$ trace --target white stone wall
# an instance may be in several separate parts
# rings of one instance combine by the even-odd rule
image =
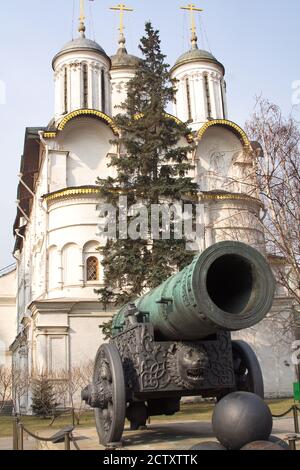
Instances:
[[[224,191],[234,193],[240,193],[255,197],[258,197],[255,169],[255,163],[251,157],[247,154],[239,137],[232,130],[222,126],[211,126],[205,133],[197,146],[196,159],[199,186],[201,191]]]
[[[92,313],[88,312],[88,318],[81,310],[81,313],[76,314],[74,313],[69,316],[70,336],[70,349],[71,353],[70,360],[71,367],[82,364],[86,364],[90,361],[94,361],[97,352],[100,346],[104,341],[101,329],[100,328],[101,324],[108,320],[103,311],[101,316],[95,312]],[[89,323],[89,328],[83,328],[83,324],[88,319]]]
[[[243,242],[254,247],[263,254],[265,254],[265,238],[262,224],[259,218],[260,206],[250,200],[238,200],[230,199],[226,200],[219,200],[211,201],[205,203],[206,224],[205,225],[207,237],[206,238],[206,246],[226,240],[233,240]]]
[[[97,235],[98,214],[97,210],[98,198],[96,193],[65,194],[70,188],[93,187],[98,177],[106,177],[113,172],[107,168],[111,154],[115,154],[115,148],[110,142],[114,137],[112,130],[100,120],[88,117],[81,117],[70,121],[56,139],[41,140],[41,160],[40,171],[36,185],[36,195],[32,202],[32,209],[20,252],[17,252],[18,328],[19,335],[13,345],[15,365],[33,375],[42,371],[68,370],[77,364],[82,364],[94,359],[97,350],[102,339],[99,325],[109,318],[110,313],[103,311],[94,291],[103,284],[103,271],[101,267],[101,255],[97,249],[103,242]],[[99,260],[99,277],[97,281],[87,281],[87,259],[92,256]],[[20,400],[20,408],[30,413],[31,401],[30,390]],[[60,191],[62,195],[48,200],[45,196]]]
[[[97,228],[98,216],[96,208],[98,202],[97,197],[86,199],[85,197],[67,198],[48,205],[42,197],[50,192],[85,185],[95,185],[98,176],[103,177],[108,175],[107,166],[109,155],[115,151],[110,142],[113,137],[112,131],[100,121],[88,118],[80,118],[69,123],[65,130],[56,141],[49,142],[44,152],[30,219],[27,224],[25,237],[21,253],[17,253],[18,263],[18,306],[19,322],[26,313],[31,302],[40,298],[45,298],[48,294],[53,297],[55,291],[59,297],[75,295],[85,297],[94,294],[91,286],[86,293],[81,290],[86,284],[86,277],[84,271],[84,255],[86,245],[91,242],[99,243],[97,236]],[[68,251],[74,265],[65,269],[63,274],[63,258],[65,259]],[[64,286],[76,286],[76,292],[68,287],[68,291],[63,291]],[[72,283],[70,276],[77,280]]]
[[[232,130],[222,126],[212,126],[207,130],[198,144],[195,157],[196,175],[200,191],[204,193],[202,200],[203,205],[205,240],[203,246],[204,248],[223,240],[237,240],[249,244],[265,254],[265,242],[263,225],[260,220],[261,206],[258,197],[254,161],[250,158],[238,136]]]
[[[49,184],[49,170],[48,159],[49,155],[48,148],[42,150],[41,169],[37,181],[35,198],[33,199],[30,219],[26,224],[26,232],[24,238],[22,238],[22,247],[21,252],[17,251],[15,254],[17,261],[17,295],[18,319],[19,331],[22,317],[28,313],[28,307],[32,300],[45,294],[47,273],[47,240],[48,222],[47,209],[42,197],[48,192]]]
[[[26,331],[27,341],[33,353],[31,366],[29,365],[30,357],[27,357],[27,364],[34,375],[45,371],[51,376],[61,376],[67,372],[72,372],[78,367],[90,369],[103,338],[100,326],[111,318],[112,312],[103,310],[95,295],[94,300],[88,299],[50,299],[34,302],[31,308],[32,314],[31,324]],[[30,395],[23,397],[23,402],[27,404],[27,411],[30,411],[31,402]],[[81,389],[78,389],[74,402],[79,405],[81,400],[80,395]],[[19,362],[20,360],[19,353],[17,353]],[[31,344],[29,338],[33,338]]]
[[[114,137],[110,128],[105,124],[98,120],[84,117],[71,120],[62,133],[58,136],[57,141],[51,143],[52,148],[51,152],[50,161],[51,169],[57,165],[57,159],[60,159],[59,172],[61,179],[59,186],[57,183],[57,177],[54,182],[51,177],[50,192],[67,187],[87,185],[95,185],[97,178],[105,178],[113,173],[107,166],[109,161],[109,155],[115,152],[115,148],[110,142]]]
[[[90,297],[94,298],[95,295],[93,291],[95,287],[103,283],[103,272],[100,267],[100,277],[99,282],[88,282],[86,276],[86,262],[88,256],[94,256],[98,258],[100,266],[102,257],[97,249],[103,241],[98,238],[97,219],[98,219],[97,206],[98,202],[97,195],[93,197],[86,197],[82,196],[66,198],[49,205],[49,250],[48,258],[49,262],[48,283],[48,294],[50,298],[57,297],[79,297],[83,298]]]
[[[112,107],[112,117],[120,113],[125,112],[119,106],[126,101],[127,95],[127,86],[129,81],[134,77],[135,73],[133,69],[122,68],[122,69],[111,70],[110,74],[111,78]]]
[[[267,318],[258,325],[256,327],[233,334],[233,339],[241,339],[249,343],[257,355],[261,366],[264,380],[265,392],[265,397],[270,398],[289,397],[293,396],[293,383],[295,382],[296,372],[291,358],[293,337],[292,332],[287,321],[290,305],[286,298],[277,298],[271,311]]]

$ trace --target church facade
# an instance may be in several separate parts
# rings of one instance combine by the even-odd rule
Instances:
[[[106,178],[113,170],[108,166],[111,155],[118,155],[118,150],[111,142],[118,131],[113,117],[121,111],[117,108],[126,99],[126,85],[133,76],[140,59],[127,53],[125,39],[121,33],[118,52],[110,58],[99,44],[86,38],[84,26],[81,22],[79,37],[68,43],[57,53],[52,62],[55,86],[55,108],[54,117],[47,126],[26,129],[24,149],[20,167],[20,182],[18,188],[18,208],[14,226],[16,270],[9,274],[10,287],[16,292],[15,320],[17,325],[16,334],[10,346],[14,364],[31,375],[40,371],[71,370],[74,365],[83,364],[94,358],[97,350],[103,339],[99,326],[110,318],[113,312],[103,309],[94,291],[103,285],[103,272],[99,248],[106,242],[97,235],[99,197],[96,183],[97,177]],[[227,108],[225,74],[224,66],[210,53],[198,48],[197,37],[193,32],[190,50],[181,56],[171,69],[172,76],[177,79],[177,97],[173,112],[175,118],[190,122],[196,149],[189,157],[194,166],[193,175],[199,186],[199,203],[202,207],[204,233],[201,250],[219,241],[234,239],[251,244],[267,257],[263,226],[260,220],[261,203],[255,181],[255,163],[251,157],[252,144],[240,126],[230,120]],[[277,320],[289,307],[289,298],[279,288],[271,317],[256,329],[238,334],[252,344],[262,363],[267,396],[288,396],[292,394],[294,370],[290,360],[289,344],[276,340]],[[30,393],[24,395],[21,406],[23,411],[30,411]]]

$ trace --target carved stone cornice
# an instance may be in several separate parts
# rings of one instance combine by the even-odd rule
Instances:
[[[52,326],[35,326],[36,336],[43,335],[67,335],[69,331],[69,326],[55,326],[50,325]]]
[[[201,202],[208,201],[238,201],[249,202],[263,207],[263,204],[261,200],[245,194],[231,193],[202,193],[199,198]]]
[[[105,312],[103,307],[101,303],[97,300],[79,299],[70,298],[69,300],[64,298],[65,299],[58,299],[54,300],[50,299],[39,301],[33,301],[29,306],[33,316],[35,319],[37,315],[50,314],[55,314],[53,315],[62,314],[70,314],[75,316],[80,315],[84,315],[91,316],[93,312],[102,316],[107,316],[111,315],[111,311]],[[52,328],[47,326],[45,327],[38,325],[35,327],[42,328]]]
[[[82,198],[86,199],[91,198],[95,201],[99,198],[100,191],[97,186],[91,187],[93,186],[81,186],[83,187],[71,188],[66,188],[44,196],[44,198],[48,204],[69,199],[77,199]]]

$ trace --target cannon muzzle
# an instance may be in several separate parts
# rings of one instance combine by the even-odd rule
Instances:
[[[261,321],[269,311],[273,303],[275,288],[275,281],[271,270],[265,258],[254,248],[239,242],[230,241],[219,243],[208,248],[187,267],[182,271],[174,275],[159,286],[134,302],[141,317],[152,323],[156,337],[165,340],[179,340],[184,341],[199,340],[214,334],[219,330],[236,331],[252,327]],[[113,336],[117,335],[122,329],[125,314],[128,306],[124,306],[114,318],[113,323]]]

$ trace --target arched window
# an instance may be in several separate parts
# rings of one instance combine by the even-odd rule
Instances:
[[[83,64],[83,108],[88,108],[88,66],[87,64]]]
[[[189,78],[186,78],[185,82],[186,86],[187,105],[188,109],[188,120],[192,120],[192,116],[191,101],[190,85]]]
[[[99,263],[98,258],[94,256],[89,256],[91,257],[87,258],[86,265],[87,281],[98,281],[99,279]]]
[[[68,71],[66,65],[64,68],[64,111],[63,111],[65,115],[68,111]]]
[[[105,78],[105,74],[103,69],[101,69],[101,103],[102,109],[101,109],[104,114],[106,111],[105,107],[106,99],[106,95]]]
[[[209,86],[209,82],[208,75],[206,74],[204,74],[204,78],[205,94],[206,98],[207,114],[207,118],[211,118],[212,116],[211,102]]]
[[[221,82],[220,84],[221,92],[222,108],[223,116],[224,120],[226,118],[225,103],[225,98],[224,94],[226,89],[224,84]]]
[[[95,241],[89,241],[84,245],[83,250],[83,258],[84,276],[85,282],[95,282],[102,283],[102,272],[100,264],[101,257],[99,253],[99,242]]]

